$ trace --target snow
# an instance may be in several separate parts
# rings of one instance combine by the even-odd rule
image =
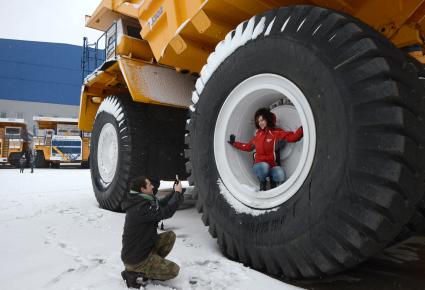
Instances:
[[[0,118],[0,122],[7,123],[20,123],[25,124],[25,120],[24,119],[12,118]]]
[[[282,33],[285,29],[287,25],[291,18],[291,17],[290,15],[284,23],[281,29],[281,31]],[[314,35],[314,32],[313,33]]]
[[[216,47],[214,52],[208,57],[207,62],[201,70],[200,75],[196,82],[195,87],[197,94],[200,95],[208,81],[214,72],[226,58],[232,54],[235,50],[244,45],[250,40],[256,39],[265,29],[265,17],[262,17],[258,24],[254,28],[255,21],[255,17],[253,17],[249,20],[244,32],[243,29],[244,22],[240,23],[235,30],[235,33],[233,37],[232,36],[233,31],[230,31],[226,36],[224,40],[219,43]],[[266,31],[266,33],[269,33],[273,25],[274,19],[271,24]]]
[[[119,102],[117,98],[113,97],[107,97],[101,104],[96,114],[96,118],[99,113],[104,112],[109,113],[114,116],[117,121],[119,122],[123,119],[124,113],[122,113],[122,109]]]
[[[0,272],[1,288],[10,290],[19,289],[59,289],[80,290],[93,289],[110,290],[127,289],[120,276],[123,266],[120,259],[121,237],[125,214],[107,211],[99,208],[92,189],[89,170],[64,168],[66,169],[38,169],[32,174],[27,170],[21,175],[17,169],[0,169],[0,254],[3,266]],[[179,264],[181,268],[179,276],[160,285],[148,285],[146,290],[179,289],[271,289],[300,289],[267,276],[223,257],[219,250],[215,239],[211,238],[194,208],[178,211],[172,219],[164,221],[165,230],[173,230],[177,236],[176,245],[168,257]]]
[[[195,89],[192,93],[192,97],[191,99],[193,104],[196,104],[197,103],[199,99],[199,95],[197,93]]]
[[[243,29],[244,22],[240,23],[236,28],[234,36],[232,37],[232,31],[227,34],[224,41],[216,47],[214,54],[209,57],[207,65],[203,66],[206,68],[205,74],[200,74],[204,84],[206,84],[214,71],[217,69],[220,64],[238,48],[245,45],[248,41],[252,39],[256,39],[264,30],[265,26],[265,17],[262,18],[255,28],[254,26],[255,18],[254,16],[249,20],[244,32]]]
[[[131,5],[134,9],[138,9],[142,6],[143,2],[139,3],[133,3],[126,2],[122,3],[126,6],[130,6]]]
[[[265,35],[266,36],[268,36],[270,33],[275,21],[276,17],[273,18],[273,19],[269,24],[266,30]]]

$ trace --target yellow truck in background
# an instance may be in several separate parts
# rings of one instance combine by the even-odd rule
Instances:
[[[92,133],[90,166],[94,192],[101,208],[119,210],[133,177],[144,174],[155,180],[173,180],[176,173],[195,187],[194,196],[203,221],[227,257],[269,274],[294,278],[320,277],[337,273],[360,263],[392,243],[407,238],[410,230],[425,224],[423,203],[425,170],[425,99],[424,42],[425,0],[379,0],[184,0],[102,0],[92,15],[86,18],[86,26],[103,31],[102,37],[94,44],[84,40],[83,68],[85,72],[80,103],[79,128]],[[276,117],[276,126],[288,131],[303,127],[303,138],[299,142],[286,144],[277,155],[287,179],[274,188],[259,192],[259,181],[253,171],[252,153],[237,151],[228,141],[231,134],[236,135],[236,141],[249,142],[256,133],[254,114],[260,108],[269,108]]]
[[[24,155],[28,161],[29,153],[29,142],[30,144],[29,136],[27,130],[27,125],[23,119],[9,118],[0,118],[0,165],[4,165],[9,164],[15,166],[19,166],[19,159]]]
[[[33,119],[36,127],[34,139],[33,149],[35,153],[35,167],[40,168],[45,168],[50,167],[55,168],[59,168],[61,163],[81,163],[82,168],[87,168],[90,152],[90,133],[78,130],[78,120],[74,118],[44,117],[34,116]]]

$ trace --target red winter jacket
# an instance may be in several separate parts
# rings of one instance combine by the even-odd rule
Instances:
[[[296,142],[301,139],[303,135],[303,130],[301,126],[294,132],[289,132],[279,128],[269,129],[271,128],[259,129],[256,131],[256,135],[247,143],[235,142],[233,143],[233,147],[243,151],[251,151],[255,148],[256,152],[254,155],[255,163],[266,162],[272,167],[276,166],[275,146],[277,141],[282,140],[289,142]]]

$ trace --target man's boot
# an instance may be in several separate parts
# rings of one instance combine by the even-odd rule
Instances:
[[[268,181],[260,181],[260,191],[266,191],[267,189],[266,190],[267,182]]]
[[[143,274],[141,273],[124,270],[124,271],[121,272],[121,275],[124,281],[125,281],[128,288],[135,288],[140,289],[140,288],[142,285],[142,283],[140,283],[136,280],[139,278],[143,278]]]
[[[270,189],[276,188],[277,187],[277,183],[271,179],[270,182]]]

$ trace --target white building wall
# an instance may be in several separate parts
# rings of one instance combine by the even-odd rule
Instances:
[[[79,106],[66,105],[46,103],[9,100],[0,99],[0,117],[11,118],[23,118],[27,123],[28,127],[28,131],[32,134],[34,133],[34,127],[33,116],[59,117],[72,118],[78,118]]]

